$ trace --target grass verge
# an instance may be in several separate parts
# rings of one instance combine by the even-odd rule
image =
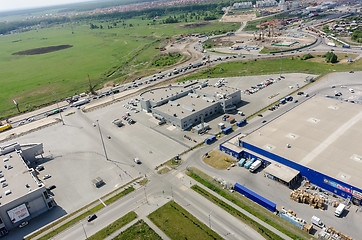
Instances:
[[[227,204],[218,198],[196,185],[194,185],[190,188],[192,189],[213,203],[217,205],[235,217],[241,220],[256,231],[266,239],[269,240],[282,240],[283,238],[279,236],[265,227],[260,225],[256,222],[247,216],[231,206]]]
[[[192,215],[176,203],[173,201],[171,201],[166,204],[149,215],[148,218],[162,230],[166,235],[172,239],[222,239],[220,236],[204,224],[202,223]]]
[[[137,214],[133,211],[132,211],[128,213],[115,221],[109,225],[88,238],[90,240],[102,240],[106,238],[113,233],[122,227],[129,223],[133,220],[137,218]]]
[[[114,238],[111,240],[131,240],[129,239],[136,240],[161,240],[162,238],[151,228],[142,220],[139,220],[139,221],[118,235]]]
[[[238,193],[233,194],[220,188],[217,184],[212,182],[212,178],[199,170],[195,168],[189,168],[187,174],[191,177],[211,190],[245,210],[261,220],[272,226],[281,232],[285,234],[293,239],[310,239],[313,237],[308,234],[290,223],[276,216],[272,213],[259,205],[250,200]]]
[[[118,200],[122,197],[134,191],[135,190],[134,187],[130,187],[128,188],[108,199],[103,202],[107,205],[108,205]]]
[[[272,74],[279,73],[280,65],[280,59],[273,59],[271,60],[267,60],[249,61],[222,63],[208,69],[203,70],[199,72],[177,80],[179,82],[190,80],[199,79],[214,78],[229,77],[246,76],[259,75]],[[299,59],[295,57],[293,58],[283,58],[282,62],[283,66],[283,73],[302,73],[313,74],[318,75],[330,71],[350,71],[351,69],[358,70],[362,70],[362,58],[352,63],[346,64],[334,64],[320,63],[305,61]]]

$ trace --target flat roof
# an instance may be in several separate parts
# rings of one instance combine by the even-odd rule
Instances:
[[[9,185],[1,188],[0,193],[2,197],[0,200],[1,205],[4,205],[16,199],[25,195],[31,190],[35,190],[39,187],[36,182],[32,176],[31,172],[29,172],[28,168],[21,158],[17,153],[18,152],[13,151],[13,152],[0,156],[2,163],[0,166],[0,170],[3,175],[0,179],[4,178],[7,181],[3,182]],[[11,194],[5,195],[6,190],[11,190]],[[27,183],[29,187],[25,187]],[[7,168],[4,168],[6,164]],[[9,159],[5,161],[4,159]]]
[[[200,83],[203,83],[196,80],[194,81],[180,82],[176,84],[162,87],[149,90],[144,92],[140,94],[141,97],[146,100],[150,100],[156,102],[161,101],[161,98],[165,99],[173,95],[179,94],[179,93],[187,91],[197,86],[199,82]]]
[[[215,95],[219,93],[221,94],[225,94],[229,95],[234,93],[238,91],[240,91],[240,89],[235,88],[226,86],[216,87],[212,85],[209,85],[201,89],[195,89],[197,90],[204,93],[211,95]]]
[[[265,125],[260,129],[241,140],[300,164],[357,187],[362,188],[362,150],[361,146],[362,130],[362,105],[324,97],[320,96],[315,96],[271,122]],[[290,148],[286,147],[289,143]]]
[[[288,183],[295,177],[299,174],[299,171],[296,170],[285,165],[278,163],[274,162],[267,166],[264,171],[269,174],[278,178]]]
[[[170,115],[172,116],[176,113],[177,118],[183,118],[191,115],[205,108],[215,104],[218,102],[216,101],[212,102],[208,102],[207,100],[202,99],[202,97],[196,98],[192,98],[191,96],[187,95],[186,96],[176,99],[175,100],[154,108],[160,111]]]

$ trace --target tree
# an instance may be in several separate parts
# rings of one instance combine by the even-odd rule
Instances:
[[[326,58],[326,62],[329,63],[336,63],[338,60],[337,54],[336,56],[333,52],[328,52],[324,55],[322,55]]]

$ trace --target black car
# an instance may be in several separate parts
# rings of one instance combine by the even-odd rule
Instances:
[[[90,222],[96,219],[97,217],[97,215],[95,214],[91,214],[93,215],[88,216],[87,221]]]
[[[52,185],[48,187],[47,190],[49,191],[55,189],[57,187],[54,185]]]
[[[259,117],[263,117],[263,115],[262,114],[258,114]]]

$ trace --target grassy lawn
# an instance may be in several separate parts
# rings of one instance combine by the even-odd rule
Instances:
[[[112,239],[115,240],[161,240],[162,238],[151,228],[142,220],[139,220],[139,221],[114,238]]]
[[[209,153],[207,157],[205,156],[203,156],[203,161],[207,164],[217,169],[222,170],[226,169],[228,167],[233,163],[236,163],[236,161],[230,158],[225,154],[221,152],[214,150]]]
[[[132,221],[133,220],[137,218],[137,214],[134,212],[132,211],[128,213],[115,221],[109,225],[88,238],[90,240],[101,240],[107,238],[107,237],[121,228]]]
[[[161,175],[166,173],[170,171],[171,170],[167,167],[164,167],[157,171],[158,174],[162,174]]]
[[[229,77],[241,76],[262,75],[268,74],[279,73],[280,65],[280,59],[274,59],[272,60],[264,60],[244,62],[236,62],[222,63],[210,68],[177,80],[178,82],[190,80],[210,78]],[[313,62],[300,60],[297,58],[283,58],[282,63],[282,69],[283,73],[293,73],[297,72],[301,73],[314,74],[318,75],[330,71],[350,71],[351,69],[358,70],[362,70],[362,59],[352,63],[346,64],[330,64],[319,62]]]
[[[176,203],[174,201],[170,201],[157,210],[150,214],[148,218],[155,224],[169,237],[174,240],[189,239],[196,239],[200,240],[207,239],[222,239],[219,235],[202,223],[192,215]]]
[[[149,25],[150,20],[143,20],[139,17],[137,18],[124,20],[124,25],[109,29],[105,27],[107,23],[91,22],[96,25],[103,24],[104,29],[90,29],[89,22],[84,21],[54,25],[11,35],[5,35],[0,38],[0,70],[1,74],[0,103],[0,119],[13,115],[17,112],[12,100],[16,99],[19,104],[20,110],[24,112],[55,101],[54,91],[58,100],[89,90],[88,85],[88,73],[93,83],[98,89],[110,81],[129,81],[143,75],[158,71],[160,66],[154,66],[150,64],[153,57],[162,53],[154,47],[166,46],[164,41],[179,34],[202,33],[212,32],[216,30],[231,31],[238,28],[240,24],[212,22],[206,25],[196,25],[192,27],[184,27],[184,23]],[[72,45],[72,47],[62,50],[36,55],[12,55],[12,53],[32,49],[59,45]]]
[[[195,168],[190,168],[187,173],[191,177],[202,184],[207,187],[221,196],[225,198],[252,214],[261,220],[267,223],[285,234],[293,239],[310,239],[313,237],[286,221],[275,215],[268,210],[255,203],[244,196],[238,193],[231,193],[228,191],[223,189],[214,182],[212,178],[199,170]],[[211,201],[215,201],[215,204],[218,200],[213,197],[207,197]],[[225,203],[221,201],[217,204],[226,208]],[[237,214],[234,210],[229,208],[232,214]],[[250,223],[254,225],[255,224],[246,219],[246,223]],[[202,193],[206,198],[207,193]],[[241,214],[238,218],[244,218]],[[197,190],[200,193],[201,195],[201,191]]]

